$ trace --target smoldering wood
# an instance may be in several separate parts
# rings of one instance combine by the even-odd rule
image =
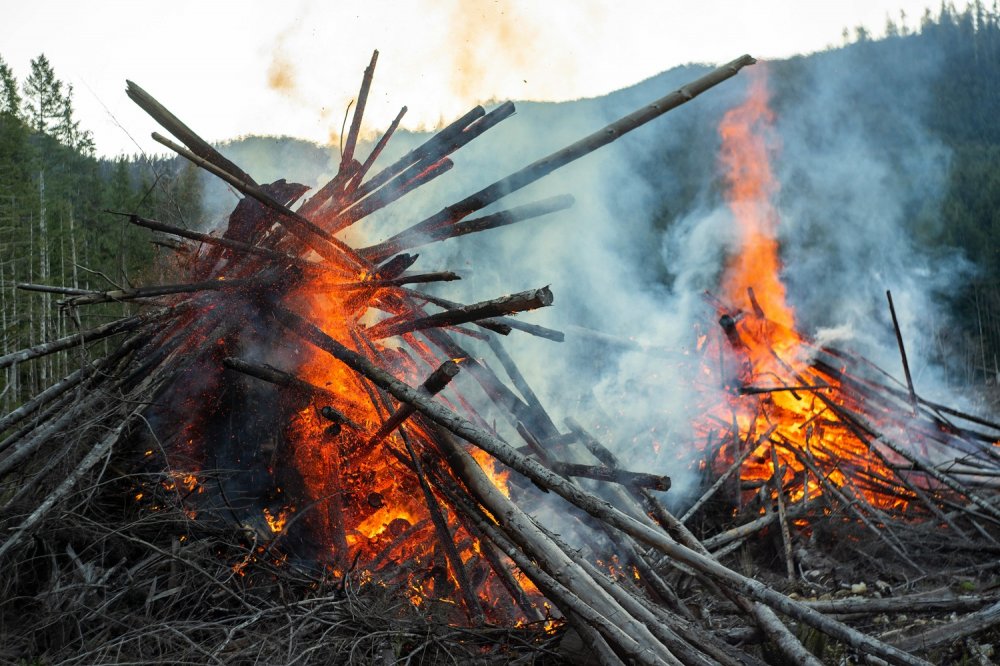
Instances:
[[[563,342],[566,336],[562,332],[542,326],[528,323],[509,317],[492,317],[488,319],[477,321],[476,325],[495,331],[495,326],[506,326],[513,329],[558,342]],[[441,297],[410,289],[405,288],[400,290],[405,294],[426,302],[434,304],[447,309],[453,309],[464,307],[463,304],[448,300]]]
[[[373,340],[431,328],[456,325],[539,308],[551,305],[553,301],[553,294],[547,286],[539,289],[531,290],[469,305],[409,321],[404,321],[388,326],[377,324],[367,329],[366,336]]]
[[[373,289],[393,287],[409,284],[417,284],[454,281],[463,279],[459,274],[449,271],[438,271],[428,273],[404,275],[388,279],[376,279],[321,285],[307,288],[312,293],[330,293],[363,289]]]
[[[395,412],[390,415],[382,425],[368,440],[359,455],[371,450],[403,423],[415,410],[412,405],[405,403],[399,406]],[[443,390],[460,371],[459,363],[449,359],[443,363],[424,381],[421,388],[429,397]]]
[[[576,486],[568,483],[536,461],[519,454],[508,444],[491,433],[483,430],[450,410],[423,397],[417,391],[392,377],[366,359],[325,335],[322,331],[287,310],[276,308],[274,313],[282,323],[308,341],[379,385],[398,399],[411,404],[433,421],[483,449],[508,466],[559,495],[588,513],[644,543],[717,581],[739,594],[767,605],[861,651],[894,664],[930,666],[927,662],[810,609],[761,583],[735,572],[652,529]]]

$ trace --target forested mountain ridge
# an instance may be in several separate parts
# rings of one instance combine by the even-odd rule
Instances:
[[[767,64],[775,111],[780,122],[804,135],[803,147],[836,140],[845,125],[881,156],[879,179],[895,188],[893,213],[906,222],[894,229],[925,256],[940,255],[950,266],[961,255],[967,263],[946,286],[954,317],[936,352],[955,367],[953,382],[996,383],[1000,344],[1000,252],[994,239],[1000,234],[1000,126],[994,116],[1000,105],[1000,13],[977,2],[958,12],[950,4],[925,15],[916,32],[890,24],[883,39],[874,40],[861,28],[844,47]],[[157,257],[168,262],[171,252],[150,244],[150,235],[103,210],[130,212],[197,229],[228,211],[236,200],[224,186],[179,159],[143,156],[96,159],[91,137],[74,117],[72,88],[61,83],[44,56],[37,57],[27,80],[18,82],[0,58],[0,327],[3,333],[1,353],[60,335],[78,326],[55,308],[56,296],[39,296],[14,289],[16,283],[35,282],[90,289],[151,283],[159,279]],[[620,142],[631,160],[629,177],[645,188],[642,207],[625,195],[608,205],[624,217],[642,217],[629,228],[631,239],[620,248],[624,259],[640,263],[650,285],[677,280],[659,237],[719,196],[717,183],[711,181],[718,145],[716,126],[726,107],[738,100],[742,88],[736,83],[670,115],[668,131],[638,133]],[[518,103],[518,117],[511,120],[551,128],[562,118],[612,119],[700,74],[701,66],[685,66],[600,98],[562,103]],[[307,182],[338,161],[334,150],[286,138],[249,137],[223,145],[222,150],[262,181],[280,177]],[[788,252],[816,259],[826,251],[820,240],[839,224],[831,211],[844,204],[814,191],[828,163],[814,162],[812,168],[788,167],[782,195],[794,213],[799,200],[819,200],[821,211],[804,213]],[[69,357],[8,372],[3,408],[15,405],[73,365]],[[940,183],[924,171],[914,156],[925,139],[940,157]],[[399,132],[394,151],[424,139],[419,133]],[[825,82],[837,78],[837,100],[824,99]],[[87,315],[118,317],[126,306],[116,305]]]

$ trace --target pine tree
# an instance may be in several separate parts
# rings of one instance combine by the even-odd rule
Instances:
[[[61,120],[65,108],[62,89],[63,83],[56,78],[50,63],[44,53],[40,55],[31,61],[31,71],[24,84],[23,90],[27,107],[27,119],[32,128],[39,133],[50,134],[52,130]]]
[[[8,116],[18,118],[21,112],[21,98],[19,93],[16,79],[12,71],[0,55],[0,115]]]

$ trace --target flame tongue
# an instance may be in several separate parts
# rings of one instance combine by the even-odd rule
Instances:
[[[724,117],[719,128],[722,139],[721,162],[725,169],[726,199],[736,221],[740,233],[738,250],[729,261],[721,283],[722,296],[732,305],[747,302],[747,289],[752,287],[762,310],[771,321],[789,329],[794,328],[794,313],[787,303],[785,289],[780,279],[780,264],[776,234],[778,216],[772,201],[780,188],[770,168],[770,155],[776,148],[772,127],[774,115],[768,105],[769,99],[765,67],[754,68],[750,81],[747,100],[740,106],[729,111]]]

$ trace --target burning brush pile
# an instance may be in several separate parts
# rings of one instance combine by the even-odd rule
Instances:
[[[389,166],[373,170],[403,112],[363,160],[354,156],[377,53],[365,73],[337,176],[294,208],[309,188],[284,181],[260,185],[134,83],[127,94],[178,140],[153,137],[244,195],[219,234],[204,234],[124,213],[129,222],[169,236],[177,257],[178,283],[104,292],[32,284],[21,287],[60,294],[69,314],[94,303],[135,303],[132,316],[0,358],[2,368],[66,350],[79,359],[78,369],[3,418],[0,458],[3,582],[1,658],[49,662],[486,663],[572,662],[670,664],[842,663],[853,658],[912,665],[986,649],[968,638],[1000,621],[999,597],[935,588],[961,574],[974,582],[997,566],[999,425],[923,399],[865,360],[813,344],[798,333],[779,278],[767,150],[760,138],[770,119],[763,79],[755,77],[747,103],[727,115],[722,128],[730,205],[743,233],[742,247],[727,267],[692,349],[680,362],[696,365],[704,385],[692,387],[702,484],[695,497],[667,500],[671,469],[631,469],[613,445],[571,419],[555,424],[500,341],[503,335],[530,335],[562,341],[563,333],[512,317],[554,303],[547,287],[465,305],[424,292],[418,285],[459,279],[455,273],[413,271],[419,246],[551,214],[573,204],[567,194],[476,216],[477,212],[719,84],[755,61],[746,55],[375,244],[346,244],[342,232],[452,168],[450,155],[513,113],[513,104],[471,111]],[[541,521],[541,507],[558,507],[559,526]],[[489,349],[502,377],[469,349]]]

